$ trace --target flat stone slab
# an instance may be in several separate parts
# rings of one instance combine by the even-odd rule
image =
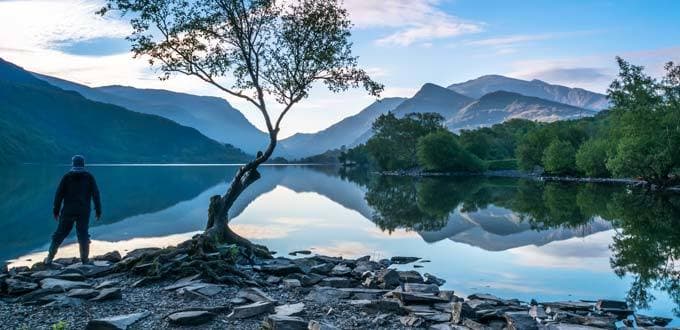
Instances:
[[[305,299],[309,301],[313,301],[318,303],[333,302],[343,299],[349,298],[351,294],[350,292],[343,291],[339,289],[328,287],[314,287],[314,289],[307,295]]]
[[[18,295],[33,291],[38,289],[38,285],[35,283],[22,281],[14,279],[5,279],[5,283],[7,286],[7,293],[11,295]]]
[[[275,315],[290,316],[297,315],[303,312],[304,310],[305,304],[303,303],[298,303],[294,304],[289,304],[278,306],[275,307]]]
[[[416,257],[415,257],[395,256],[391,258],[390,261],[395,264],[406,264],[414,262],[419,260],[422,258]]]
[[[213,313],[206,311],[188,311],[186,312],[180,312],[172,314],[167,317],[169,322],[176,325],[180,325],[195,326],[204,324],[213,320],[216,315]]]
[[[274,311],[275,304],[271,302],[259,301],[251,304],[234,307],[233,311],[229,314],[228,318],[233,319],[239,319],[248,318],[259,315],[265,313],[270,313]]]
[[[84,330],[126,330],[130,326],[138,321],[151,315],[151,313],[147,311],[147,312],[134,313],[103,318],[90,320],[86,326]]]
[[[321,280],[320,285],[328,287],[341,288],[347,288],[354,287],[355,282],[351,279],[343,277],[328,277]]]
[[[432,304],[439,303],[448,302],[448,300],[440,297],[433,294],[417,293],[411,293],[395,291],[393,295],[406,304]]]
[[[195,274],[195,275],[190,276],[177,280],[174,284],[164,287],[163,289],[167,291],[175,290],[184,287],[188,286],[195,283],[196,283],[200,282],[196,280],[200,275],[199,274]]]
[[[68,291],[66,295],[69,297],[83,299],[90,299],[95,297],[99,295],[99,291],[93,289],[85,288],[82,288],[78,289],[72,289]]]
[[[101,290],[97,296],[89,300],[92,301],[101,301],[118,299],[122,299],[122,293],[120,288],[116,287],[111,287],[113,288],[106,288]]]
[[[271,297],[264,292],[258,288],[250,287],[252,288],[246,288],[242,289],[237,293],[237,297],[244,298],[254,302],[266,302],[277,303],[277,300]]]
[[[52,278],[46,278],[40,281],[40,286],[45,289],[59,288],[63,291],[67,291],[72,289],[81,288],[89,288],[92,286],[85,282],[80,282],[64,280]]]
[[[308,330],[308,322],[303,319],[299,317],[279,315],[269,315],[265,320],[264,328],[272,330]]]

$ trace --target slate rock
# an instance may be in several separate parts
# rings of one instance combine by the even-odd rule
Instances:
[[[270,315],[265,319],[264,326],[265,329],[276,330],[306,330],[308,326],[308,322],[303,319],[299,317],[280,315]]]
[[[302,285],[299,280],[295,279],[284,279],[283,282],[284,287],[289,288],[297,288],[302,286]]]
[[[206,311],[189,311],[185,312],[180,312],[172,314],[167,317],[169,322],[176,325],[195,326],[204,324],[213,320],[216,315],[213,313]]]
[[[83,299],[90,299],[95,297],[99,295],[99,293],[97,290],[86,288],[82,288],[78,289],[72,289],[70,290],[65,294],[69,297]]]
[[[351,293],[346,291],[339,290],[334,288],[326,287],[314,287],[310,293],[306,296],[305,300],[312,301],[318,303],[335,302],[342,299],[346,299],[350,297]]]
[[[352,268],[351,268],[346,265],[342,264],[337,264],[339,265],[334,266],[330,273],[330,275],[335,276],[345,276],[351,273],[352,272]]]
[[[152,314],[149,312],[141,312],[139,313],[135,313],[115,316],[97,319],[90,320],[86,325],[85,330],[126,330],[130,326],[138,321],[147,317]]]
[[[55,288],[59,288],[63,291],[67,291],[72,289],[81,288],[89,288],[92,286],[86,282],[72,281],[64,280],[52,278],[46,278],[40,281],[40,286],[46,289]]]
[[[433,294],[417,293],[413,293],[394,291],[393,293],[395,297],[402,301],[402,303],[407,304],[433,304],[437,303],[448,302],[449,301]]]
[[[538,323],[526,312],[507,312],[504,314],[507,321],[507,326],[509,330],[538,330]]]
[[[291,262],[289,263],[275,263],[271,264],[259,265],[254,267],[255,270],[269,274],[281,276],[289,275],[290,274],[303,272],[301,268],[296,264]]]
[[[380,271],[375,275],[382,288],[389,289],[395,288],[400,285],[400,279],[399,272],[393,269],[388,269]]]
[[[355,286],[355,281],[351,279],[342,277],[328,277],[323,279],[320,283],[320,285],[328,287],[339,288],[350,288]]]
[[[252,288],[246,288],[242,289],[237,293],[237,297],[244,298],[254,302],[268,302],[275,303],[278,301],[271,297],[264,292],[258,288],[250,287]]]
[[[303,303],[297,303],[295,304],[289,304],[278,306],[276,306],[274,310],[276,315],[288,316],[292,316],[297,315],[303,312],[304,310],[305,304]]]
[[[423,277],[421,276],[419,272],[415,271],[400,271],[398,272],[400,281],[404,283],[424,283]]]
[[[97,256],[94,257],[93,260],[98,261],[108,261],[114,263],[120,262],[122,259],[121,254],[117,251],[112,251],[103,255]]]
[[[406,292],[427,293],[438,294],[439,292],[439,288],[438,286],[433,284],[411,283],[405,283],[404,286],[404,291]]]
[[[94,286],[94,289],[100,290],[101,289],[108,288],[116,286],[120,284],[120,281],[118,280],[106,280]]]
[[[424,283],[427,284],[434,284],[438,286],[441,286],[445,284],[446,282],[446,280],[439,278],[431,274],[427,273],[425,273],[424,276]]]
[[[400,322],[405,326],[410,327],[420,327],[424,322],[423,318],[412,316],[403,316],[399,318]]]
[[[232,311],[228,316],[228,318],[233,319],[241,319],[248,318],[259,315],[265,313],[270,313],[274,311],[275,304],[271,302],[261,301],[248,304],[234,307]]]
[[[272,275],[271,275],[267,277],[266,282],[273,285],[277,284],[281,282],[281,277],[276,276]]]
[[[307,330],[339,330],[339,328],[334,326],[334,325],[328,323],[316,321],[317,320],[311,320],[308,324]]]
[[[6,288],[8,295],[19,295],[33,291],[38,289],[38,284],[32,282],[28,282],[10,278],[5,280]]]
[[[191,285],[192,284],[200,282],[196,279],[201,275],[197,274],[191,276],[185,277],[176,281],[176,282],[171,285],[164,287],[163,289],[167,291],[175,290],[184,287]]]
[[[328,275],[332,270],[334,268],[334,264],[330,263],[321,263],[323,264],[316,265],[312,267],[311,267],[310,271],[313,273],[324,275]]]
[[[394,256],[389,260],[394,264],[406,264],[414,262],[419,260],[422,258],[414,257]]]
[[[92,301],[96,301],[94,302],[102,301],[120,299],[122,299],[122,292],[120,288],[116,287],[112,287],[110,288],[106,288],[101,290],[97,296],[89,300]]]

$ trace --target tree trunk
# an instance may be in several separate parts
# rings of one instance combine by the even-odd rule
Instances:
[[[259,248],[246,239],[233,232],[229,226],[229,211],[233,204],[245,189],[260,178],[261,176],[257,169],[263,163],[269,159],[275,149],[277,141],[277,132],[270,132],[270,143],[264,153],[258,152],[257,158],[240,168],[235,175],[228,189],[224,195],[216,195],[211,197],[208,212],[208,221],[204,235],[222,244],[236,244],[250,248],[254,252],[258,254]]]

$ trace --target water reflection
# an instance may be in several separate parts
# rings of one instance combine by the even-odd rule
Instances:
[[[329,167],[272,167],[262,169],[262,178],[243,194],[232,209],[234,230],[239,234],[282,251],[312,248],[317,252],[351,257],[368,254],[377,257],[408,253],[433,260],[424,269],[446,277],[451,288],[459,290],[480,290],[523,298],[567,299],[571,293],[584,298],[626,298],[640,308],[652,307],[655,313],[668,316],[672,307],[680,306],[680,270],[675,263],[680,252],[680,199],[678,195],[653,194],[617,186],[549,183],[512,179],[468,178],[408,178],[375,176],[365,172],[348,172]],[[105,217],[101,223],[92,223],[93,248],[126,250],[136,247],[174,244],[203,229],[209,196],[224,192],[235,167],[93,167],[103,193]],[[0,259],[39,259],[55,225],[49,214],[53,189],[65,168],[27,166],[6,169],[10,175],[0,178],[0,222],[4,229],[0,234]]]

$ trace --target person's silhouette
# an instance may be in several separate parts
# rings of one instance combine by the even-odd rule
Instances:
[[[53,209],[53,217],[58,223],[58,227],[52,236],[52,240],[47,257],[44,262],[47,266],[51,264],[56,254],[59,247],[63,241],[69,235],[75,223],[78,241],[80,249],[80,256],[83,264],[89,263],[89,246],[90,242],[88,233],[91,208],[91,202],[94,202],[96,219],[99,220],[102,214],[99,190],[93,176],[85,170],[85,161],[83,156],[75,155],[72,159],[72,168],[62,178],[55,195]]]

